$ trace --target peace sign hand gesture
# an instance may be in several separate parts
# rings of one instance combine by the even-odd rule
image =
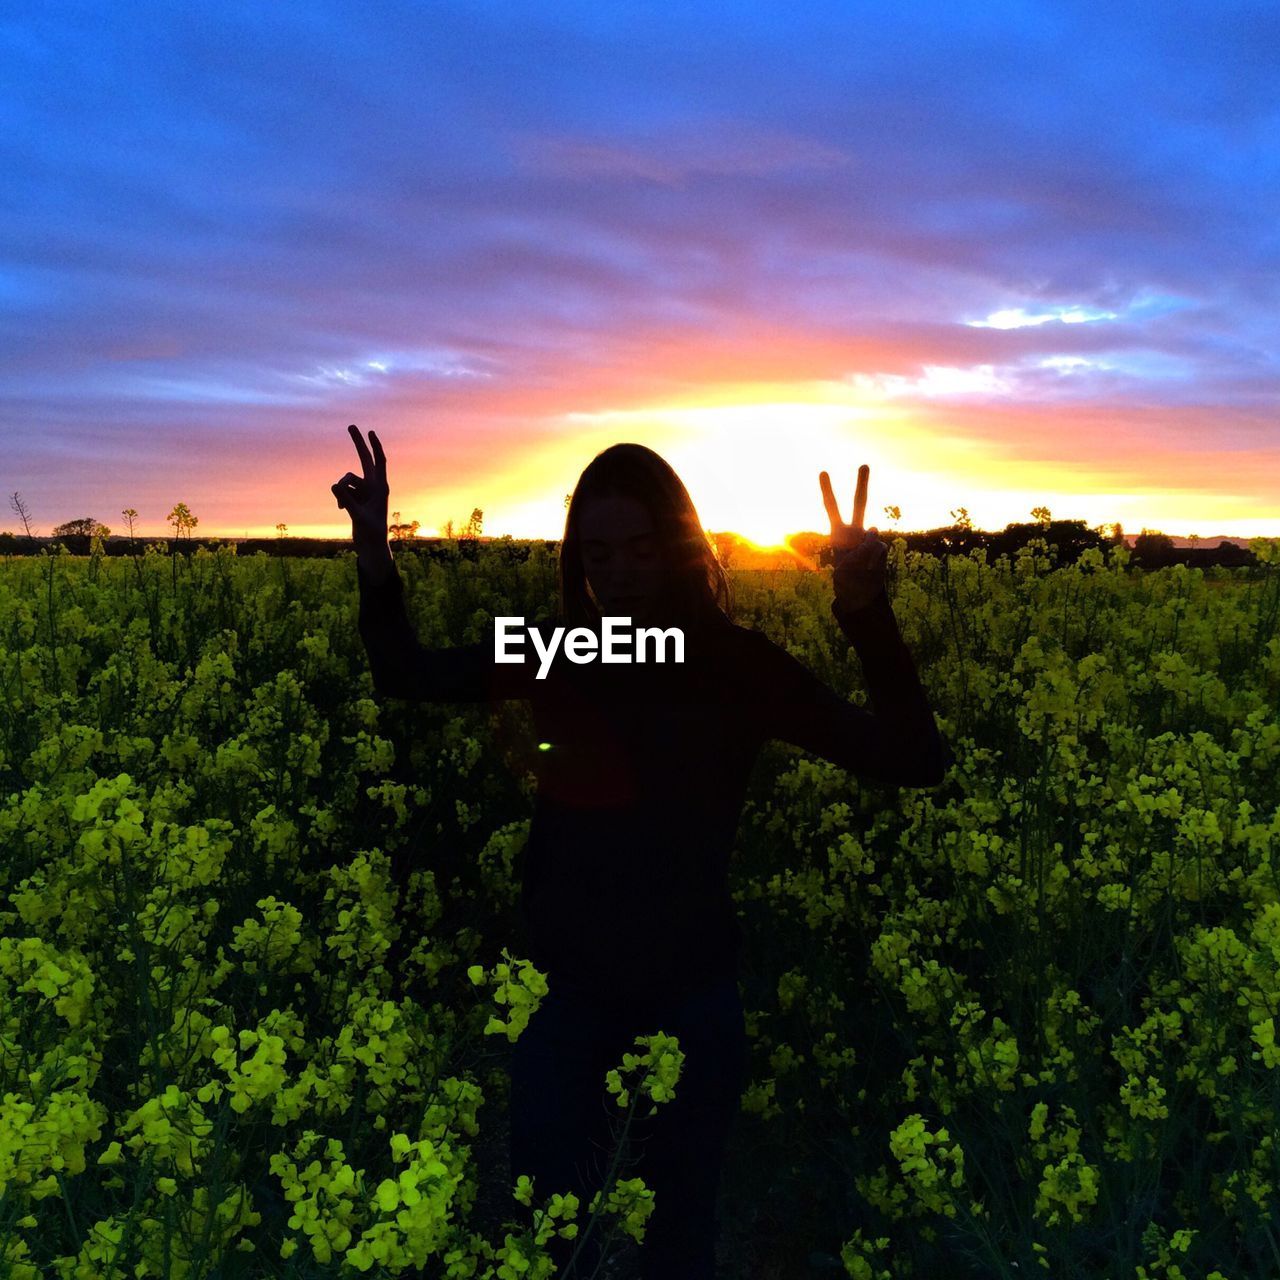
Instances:
[[[834,556],[833,584],[836,602],[843,611],[851,611],[868,605],[886,590],[887,545],[878,539],[876,527],[863,530],[869,472],[869,464],[859,466],[852,523],[842,522],[828,472],[821,471],[819,478],[823,500],[831,525],[830,545]]]
[[[372,455],[355,424],[348,426],[362,465],[363,478],[349,471],[330,487],[339,507],[348,511],[351,517],[353,542],[358,546],[386,546],[388,526],[387,510],[389,490],[385,455],[375,432],[371,430],[369,436],[373,450]]]

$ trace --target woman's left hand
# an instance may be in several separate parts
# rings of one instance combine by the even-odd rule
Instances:
[[[869,465],[859,466],[852,523],[842,522],[828,472],[821,471],[819,478],[823,501],[831,523],[830,545],[833,549],[835,566],[833,580],[836,600],[844,610],[852,611],[871,603],[886,587],[886,568],[888,548],[878,537],[876,528],[863,529],[869,473]]]

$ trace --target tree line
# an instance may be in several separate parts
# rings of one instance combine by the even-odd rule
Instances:
[[[964,554],[977,547],[985,548],[991,560],[1005,554],[1012,556],[1034,536],[1058,548],[1059,563],[1071,563],[1089,546],[1102,548],[1125,541],[1120,521],[1088,528],[1082,520],[1054,520],[1045,505],[1031,509],[1032,522],[1011,523],[999,532],[976,530],[965,506],[950,511],[955,523],[925,531],[898,534],[892,527],[900,520],[900,507],[887,505],[880,531],[886,539],[901,535],[911,549],[939,555]],[[789,537],[785,548],[763,548],[734,532],[706,532],[721,563],[726,567],[752,568],[775,562],[825,563],[828,558],[827,534],[802,531]],[[1167,534],[1144,527],[1135,539],[1132,551],[1134,563],[1149,569],[1180,562],[1203,566],[1241,566],[1255,561],[1251,551],[1225,539],[1215,548],[1199,548],[1197,535],[1190,535],[1191,548],[1178,548]],[[475,544],[483,538],[483,509],[476,507],[464,524],[446,519],[439,538],[419,537],[420,521],[402,521],[400,511],[392,511],[387,533],[392,541],[429,547],[444,540]],[[63,543],[73,555],[104,551],[113,530],[92,516],[82,516],[54,527],[50,540]],[[286,538],[288,524],[276,523],[275,550],[280,553],[326,555],[347,547],[349,539]],[[33,534],[30,513],[19,492],[10,495],[10,504],[25,530],[26,546],[13,531],[0,531],[0,554],[19,554],[49,540]],[[199,520],[186,503],[178,502],[165,517],[179,545],[189,546]],[[136,546],[136,508],[122,510],[130,546]],[[271,545],[266,539],[244,539],[239,544],[250,552]],[[508,535],[502,541],[558,543],[558,539],[511,539]],[[565,494],[564,504],[567,509],[571,495]]]
[[[84,554],[92,552],[95,541],[101,544],[113,536],[113,530],[95,517],[83,516],[55,526],[50,536],[53,540],[62,541],[72,553]],[[446,520],[443,527],[443,537],[478,540],[482,536],[483,510],[477,507],[473,509],[467,521],[456,525],[453,519]],[[200,521],[186,503],[178,502],[166,517],[166,522],[173,527],[175,539],[188,540]],[[388,532],[391,541],[408,541],[417,537],[420,524],[417,520],[402,522],[399,510],[392,512]],[[10,495],[10,505],[22,524],[29,548],[41,539],[32,531],[30,512],[19,491]],[[0,531],[0,553],[13,554],[20,550],[18,535],[11,531]],[[127,525],[129,542],[136,542],[135,527],[139,512],[132,507],[120,512]],[[274,525],[278,535],[282,539],[289,529],[285,522]]]

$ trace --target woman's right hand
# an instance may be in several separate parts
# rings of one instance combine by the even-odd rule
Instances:
[[[373,451],[371,455],[356,425],[348,426],[362,465],[363,478],[349,471],[331,487],[340,509],[346,509],[351,517],[353,542],[358,546],[386,546],[388,532],[388,498],[389,492],[385,455],[375,432],[371,430],[369,436]]]

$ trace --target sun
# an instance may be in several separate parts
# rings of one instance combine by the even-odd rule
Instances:
[[[878,410],[851,404],[778,401],[665,408],[645,415],[663,441],[654,444],[682,478],[706,528],[737,533],[763,550],[784,548],[789,535],[803,531],[828,532],[829,524],[817,477],[822,470],[829,471],[844,520],[851,519],[857,467],[865,462],[872,468],[867,519],[874,520],[877,475],[889,469],[880,441],[881,418]]]

